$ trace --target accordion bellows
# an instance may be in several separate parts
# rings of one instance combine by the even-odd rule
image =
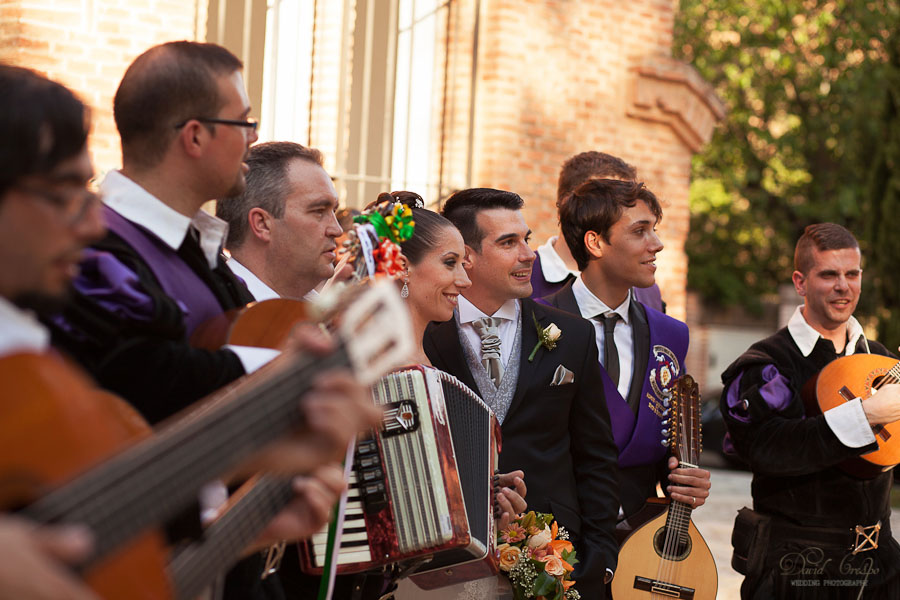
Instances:
[[[355,573],[393,563],[422,562],[415,570],[429,573],[412,577],[415,584],[428,589],[497,573],[492,497],[492,478],[499,456],[499,426],[490,409],[473,391],[452,376],[431,367],[415,366],[386,375],[373,387],[374,402],[385,407],[385,427],[357,445],[338,557],[338,574]],[[322,571],[327,536],[324,530],[300,546],[304,570],[315,573]]]

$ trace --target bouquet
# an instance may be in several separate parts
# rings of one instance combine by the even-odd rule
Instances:
[[[508,577],[516,600],[534,599],[539,600],[577,600],[582,596],[573,588],[575,581],[571,579],[573,565],[577,564],[576,553],[564,528],[558,526],[552,515],[532,511],[520,516],[499,532],[498,539],[501,571]]]

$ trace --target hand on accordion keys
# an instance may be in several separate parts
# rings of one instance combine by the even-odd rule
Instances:
[[[524,480],[524,473],[521,469],[509,473],[494,475],[494,481],[495,505],[494,516],[497,521],[498,530],[505,528],[513,518],[527,510],[527,503],[525,499],[527,489]]]

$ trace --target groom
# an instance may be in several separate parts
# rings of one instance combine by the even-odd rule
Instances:
[[[531,271],[535,256],[528,246],[530,231],[520,211],[524,203],[516,193],[477,187],[457,192],[445,203],[443,213],[461,232],[466,245],[465,267],[472,284],[460,297],[453,320],[430,327],[424,340],[425,350],[434,366],[454,375],[473,389],[494,409],[502,425],[502,448],[500,472],[523,468],[526,474],[529,508],[552,514],[569,531],[580,561],[575,573],[576,587],[584,598],[596,599],[605,597],[604,581],[610,579],[616,565],[617,547],[613,533],[618,507],[615,467],[617,452],[613,441],[591,325],[582,319],[531,301]],[[553,349],[540,344],[535,320],[543,330],[553,324],[562,332]]]

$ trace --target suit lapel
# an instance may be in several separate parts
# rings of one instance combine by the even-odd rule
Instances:
[[[456,377],[475,392],[479,390],[464,356],[455,317],[446,322],[430,326],[426,335],[426,352],[435,366]]]
[[[526,391],[532,388],[540,370],[541,364],[547,352],[543,347],[539,348],[532,362],[528,362],[528,357],[538,341],[537,332],[534,323],[535,316],[542,327],[548,326],[547,317],[540,304],[526,298],[521,301],[521,339],[519,373],[516,389],[508,410],[506,418],[507,421],[521,403]]]

